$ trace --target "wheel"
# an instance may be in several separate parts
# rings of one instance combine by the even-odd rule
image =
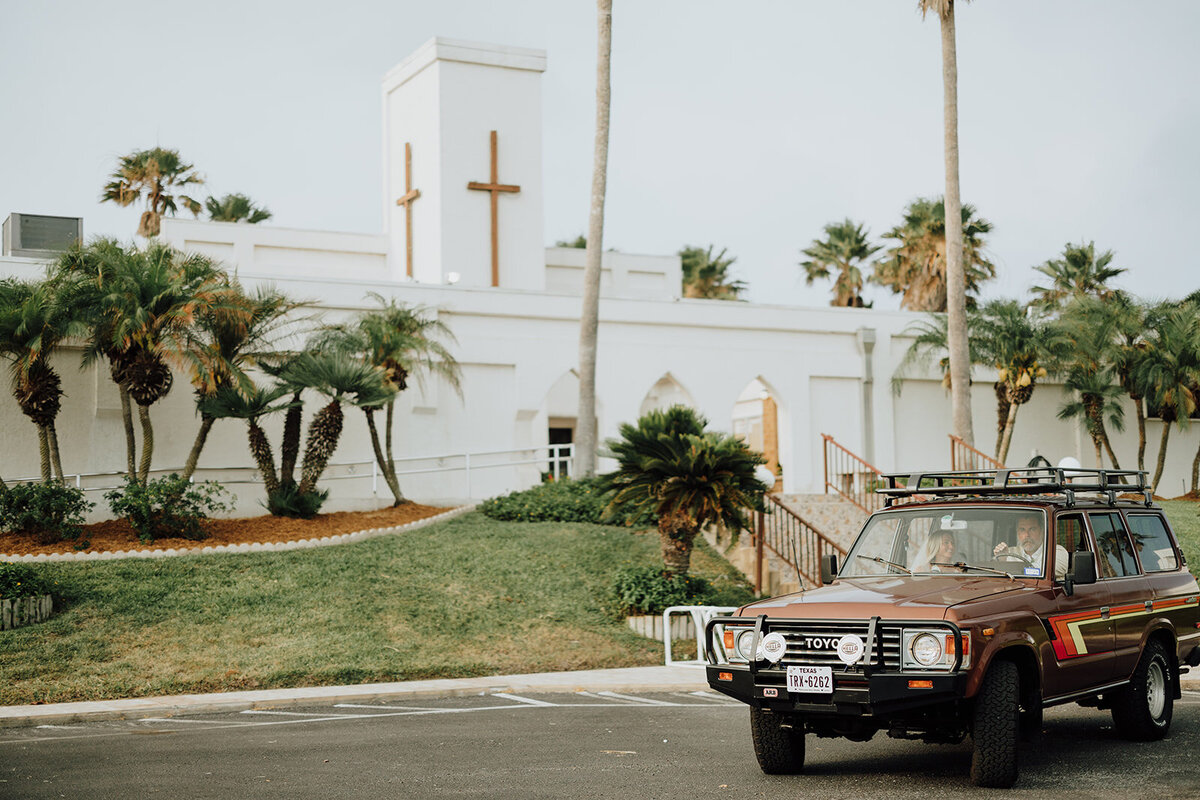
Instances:
[[[754,751],[761,769],[765,774],[795,774],[802,771],[804,759],[804,735],[801,723],[797,719],[795,728],[784,728],[781,724],[784,720],[780,715],[757,709],[751,708],[751,729]]]
[[[1146,646],[1134,671],[1130,685],[1112,695],[1112,716],[1116,732],[1124,738],[1137,741],[1153,741],[1163,738],[1168,731],[1172,720],[1175,680],[1170,659],[1160,642],[1152,641]]]
[[[1008,788],[1014,784],[1018,775],[1018,718],[1020,702],[1020,680],[1016,664],[1009,661],[994,662],[984,677],[975,702],[972,733],[973,747],[970,776],[974,785],[996,788]]]
[[[1019,715],[1019,733],[1021,741],[1030,741],[1041,735],[1043,724],[1043,711],[1040,694],[1032,697],[1027,697],[1023,703]]]

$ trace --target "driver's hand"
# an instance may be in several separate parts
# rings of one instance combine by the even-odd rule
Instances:
[[[995,547],[993,552],[994,556],[998,556],[1007,550],[1008,546],[1005,542],[1001,542]]]

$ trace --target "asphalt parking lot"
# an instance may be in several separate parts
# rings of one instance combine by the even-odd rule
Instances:
[[[769,777],[759,772],[751,749],[746,708],[705,690],[649,693],[577,692],[520,695],[504,692],[419,701],[350,703],[4,729],[0,731],[0,797],[10,798],[267,798],[390,798],[459,797],[540,798],[732,798],[755,797],[869,798],[974,797],[981,791],[967,784],[969,745],[937,746],[878,737],[866,743],[808,738],[807,772],[796,777]],[[1192,756],[1200,745],[1200,693],[1188,692],[1177,708],[1170,738],[1155,744],[1128,743],[1114,738],[1107,713],[1071,706],[1047,710],[1045,734],[1022,751],[1022,777],[1011,797],[1193,798],[1200,796],[1200,766]]]

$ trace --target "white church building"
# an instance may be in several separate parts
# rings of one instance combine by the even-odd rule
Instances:
[[[175,247],[216,257],[247,286],[269,283],[296,299],[311,301],[328,322],[374,306],[370,292],[429,309],[455,333],[454,352],[462,367],[462,397],[437,381],[404,391],[397,404],[395,438],[402,489],[421,502],[477,499],[533,484],[554,467],[548,447],[572,439],[578,402],[577,360],[584,250],[544,246],[541,79],[547,65],[544,51],[438,39],[431,40],[385,75],[382,86],[383,173],[381,177],[385,230],[371,235],[174,219],[163,220],[161,237]],[[821,492],[825,484],[823,433],[883,470],[949,468],[950,400],[936,373],[912,376],[897,397],[890,380],[911,341],[904,330],[923,316],[907,312],[682,299],[679,257],[606,252],[603,263],[597,377],[599,430],[602,439],[650,409],[683,402],[700,410],[715,429],[735,431],[777,457],[784,492]],[[118,395],[105,369],[79,371],[76,352],[67,351],[58,366],[67,392],[58,426],[65,469],[87,487],[113,486],[126,458]],[[1093,464],[1091,442],[1077,423],[1056,420],[1062,388],[1052,384],[1040,386],[1017,420],[1009,463],[1022,466],[1035,453]],[[324,484],[334,490],[330,508],[361,506],[390,498],[384,482],[373,477],[372,453],[362,413],[347,408],[345,431]],[[241,513],[262,513],[242,421],[220,420],[201,458],[198,477],[231,481]],[[156,472],[182,466],[199,423],[188,383],[182,376],[169,396],[154,406]],[[39,473],[35,429],[11,401],[0,403],[1,473],[6,480]],[[976,438],[988,452],[994,439],[996,414],[991,372],[977,369],[973,397]],[[1200,435],[1194,430],[1173,436],[1162,494],[1181,494]],[[41,275],[42,260],[4,255],[0,274]],[[1128,429],[1113,444],[1132,461],[1136,432]],[[1160,422],[1151,420],[1148,460],[1154,457]],[[274,419],[267,432],[277,448],[283,420]]]

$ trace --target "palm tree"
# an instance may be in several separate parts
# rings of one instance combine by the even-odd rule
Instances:
[[[1124,409],[1119,400],[1122,390],[1108,370],[1091,370],[1075,362],[1065,370],[1064,387],[1075,399],[1068,400],[1058,411],[1058,419],[1081,419],[1094,445],[1097,467],[1103,468],[1103,450],[1107,451],[1114,468],[1120,468],[1106,431],[1109,426],[1118,431],[1123,430]]]
[[[597,0],[598,15],[596,105],[596,119],[591,197],[587,238],[583,299],[581,314],[579,370],[580,395],[577,425],[579,439],[576,455],[577,470],[582,477],[594,474],[596,466],[597,427],[595,410],[596,390],[595,383],[600,282],[609,131],[612,15],[612,0]]]
[[[63,395],[60,377],[50,364],[50,359],[64,338],[80,333],[82,326],[72,318],[70,306],[59,303],[49,283],[25,282],[10,278],[0,281],[0,355],[8,359],[11,365],[13,393],[23,413],[28,416],[37,428],[43,481],[50,482],[55,476],[60,482],[64,479],[55,426]]]
[[[255,205],[248,196],[238,193],[225,194],[221,199],[209,196],[205,202],[205,207],[209,215],[210,220],[221,222],[245,222],[249,224],[256,224],[271,219],[272,215],[267,208]]]
[[[258,422],[262,417],[291,406],[291,403],[276,403],[289,391],[282,385],[264,389],[256,385],[240,386],[225,382],[199,400],[198,405],[202,414],[211,419],[224,418],[246,419],[248,426],[248,445],[263,481],[268,498],[274,496],[280,488],[279,476],[276,470],[273,452],[266,434]]]
[[[870,244],[864,225],[848,218],[840,223],[831,223],[824,226],[825,239],[814,239],[810,247],[801,252],[810,258],[800,264],[806,271],[806,282],[809,286],[817,279],[827,280],[836,271],[831,306],[865,307],[861,296],[864,280],[862,269],[865,262],[882,247]]]
[[[902,223],[884,234],[884,238],[897,241],[877,263],[871,281],[891,289],[894,294],[902,294],[901,307],[911,310],[947,311],[948,286],[947,279],[947,241],[942,200],[919,198],[907,206]],[[980,283],[995,276],[995,267],[983,254],[984,236],[992,230],[991,222],[975,216],[975,208],[968,204],[963,206],[961,215],[964,239],[963,256],[966,267],[966,291],[972,294],[978,291]]]
[[[1049,286],[1034,286],[1032,290],[1035,295],[1032,305],[1048,309],[1060,308],[1069,298],[1082,296],[1093,296],[1106,301],[1113,297],[1115,291],[1107,287],[1107,281],[1125,272],[1125,269],[1112,267],[1113,251],[1105,251],[1097,256],[1094,241],[1087,244],[1066,244],[1061,258],[1049,260],[1034,269],[1049,279]]]
[[[969,215],[960,202],[957,90],[957,65],[955,31],[955,0],[917,0],[923,19],[931,10],[937,14],[940,22],[943,72],[944,116],[945,200],[942,217],[945,234],[945,277],[947,296],[945,307],[948,313],[949,359],[952,378],[952,413],[954,433],[969,444],[974,444],[969,392],[970,366],[966,310],[968,305],[967,292],[972,290],[972,264],[967,251],[971,238],[966,228]]]
[[[126,207],[144,197],[147,208],[140,218],[137,234],[147,238],[157,236],[160,231],[161,219],[164,214],[174,215],[180,204],[198,217],[202,205],[188,195],[172,193],[177,189],[204,183],[204,179],[193,169],[193,165],[184,162],[177,151],[156,147],[149,149],[136,151],[121,158],[101,196],[101,202],[113,202]]]
[[[1153,489],[1157,488],[1163,472],[1171,424],[1186,426],[1190,416],[1196,409],[1198,400],[1196,387],[1200,382],[1200,323],[1193,309],[1185,305],[1167,310],[1158,315],[1157,325],[1147,333],[1145,356],[1138,365],[1134,379],[1144,387],[1149,406],[1158,410],[1163,426],[1155,473],[1152,483]]]
[[[184,355],[190,365],[192,383],[201,419],[201,424],[181,476],[185,481],[194,474],[198,460],[216,418],[203,410],[202,401],[224,386],[236,386],[242,391],[249,391],[253,384],[246,370],[262,359],[274,355],[269,349],[271,340],[282,326],[286,315],[303,304],[294,302],[275,289],[259,287],[252,296],[245,294],[240,285],[235,282],[230,287],[228,302],[213,307],[199,317],[191,335],[191,341]]]
[[[610,439],[605,445],[619,465],[616,471],[603,476],[602,487],[614,493],[605,513],[614,514],[653,513],[656,518],[666,573],[687,574],[695,536],[705,526],[719,522],[735,532],[749,527],[745,511],[762,508],[762,496],[767,487],[755,477],[755,467],[766,462],[761,454],[751,451],[740,438],[729,434],[704,431],[707,421],[694,410],[683,406],[674,406],[664,411],[653,411],[639,419],[636,425],[621,424],[621,439]]]
[[[372,292],[371,296],[381,307],[363,313],[355,325],[330,328],[322,344],[346,351],[383,371],[385,386],[397,393],[406,390],[411,378],[423,386],[426,375],[439,376],[452,386],[461,398],[461,368],[445,345],[438,340],[444,337],[452,342],[457,342],[448,327],[424,308],[406,306]],[[386,456],[380,444],[374,416],[379,407],[363,405],[375,456],[397,506],[407,502],[400,489],[394,463],[393,441],[395,393],[386,402],[385,438]]]
[[[731,278],[728,274],[728,268],[736,261],[736,257],[726,257],[726,248],[714,256],[713,251],[714,247],[710,245],[707,249],[687,245],[677,253],[681,258],[683,296],[687,298],[733,300],[738,300],[741,292],[745,290],[745,282]]]

